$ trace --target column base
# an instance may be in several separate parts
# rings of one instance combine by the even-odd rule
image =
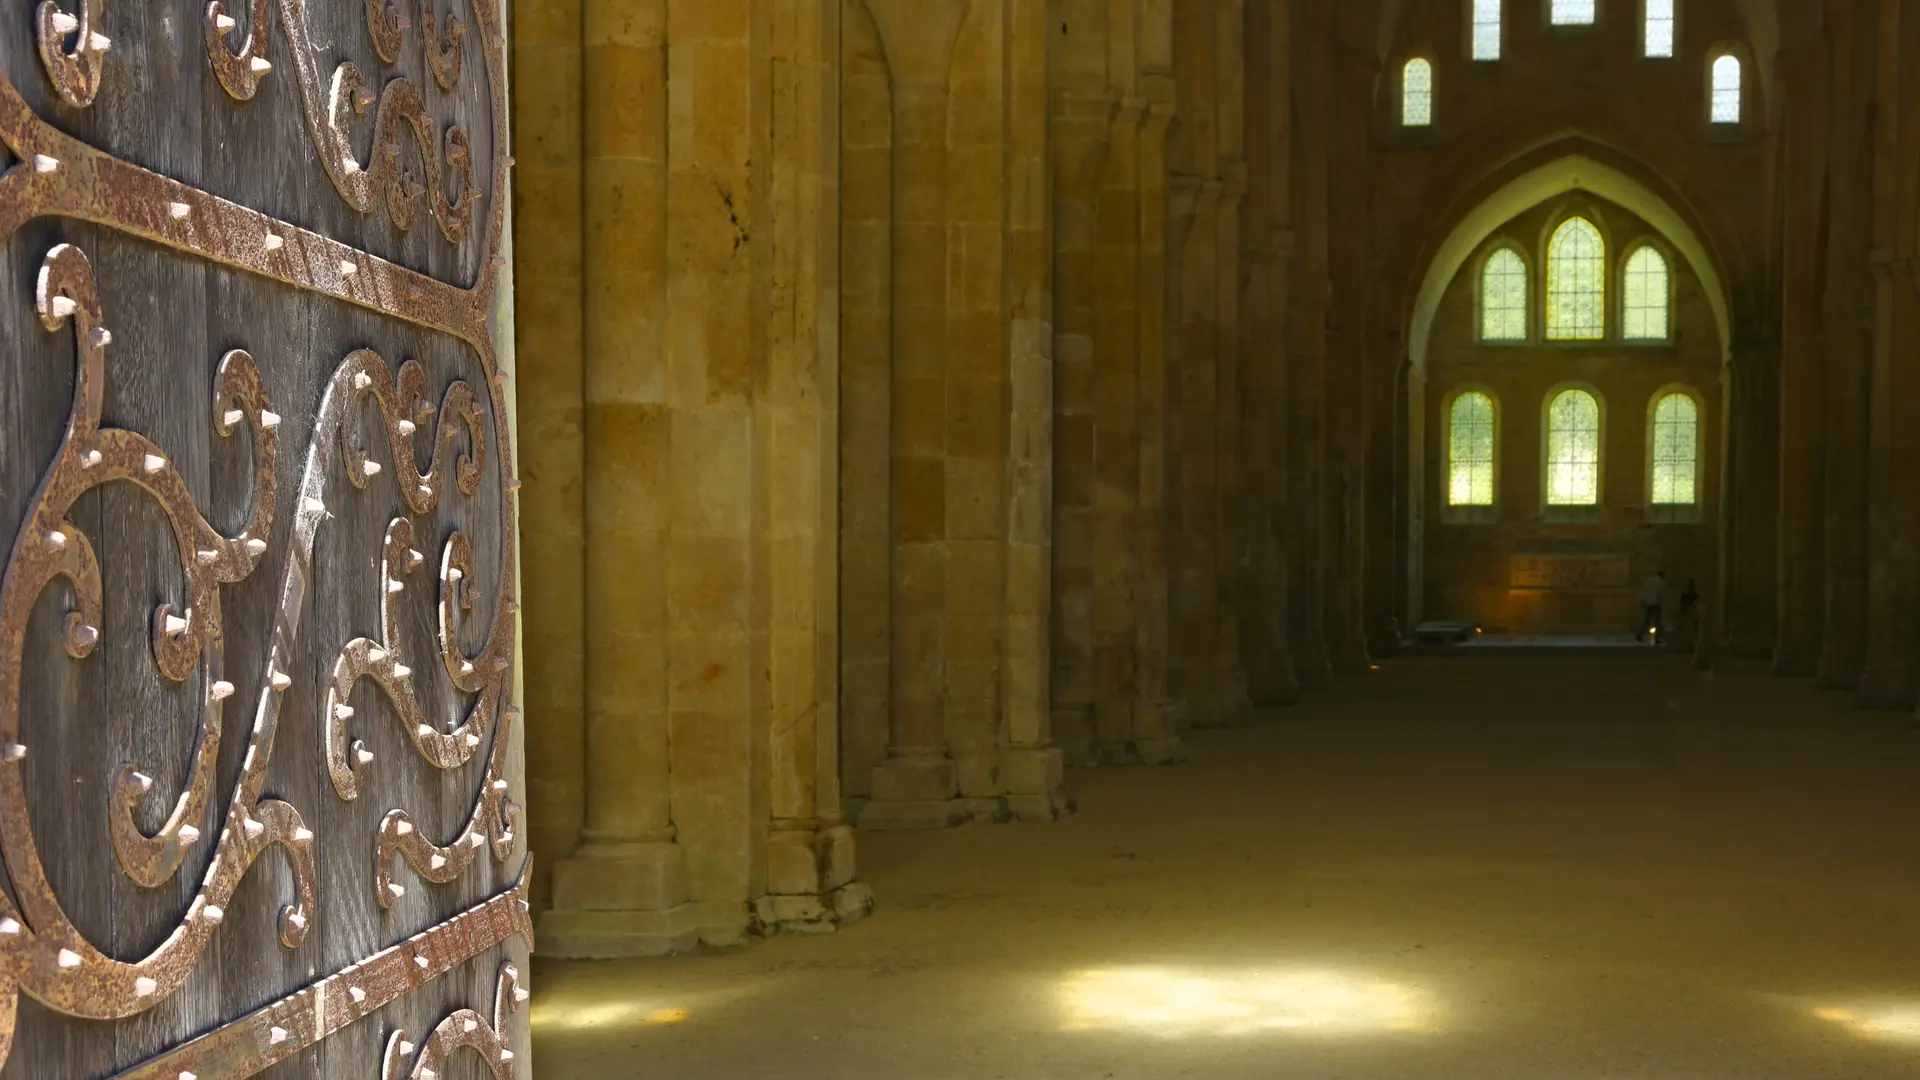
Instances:
[[[1055,821],[1070,815],[1075,810],[1075,802],[1064,786],[1064,756],[1059,747],[1016,747],[1008,751],[1003,761],[1002,772],[1008,792],[1005,798],[1005,809],[1016,819],[1029,822]]]
[[[1185,761],[1187,756],[1183,740],[1178,733],[1185,727],[1187,717],[1185,703],[1174,701],[1140,702],[1136,714],[1136,736],[1131,745],[1134,758],[1139,764],[1152,765],[1178,764]]]
[[[759,933],[824,933],[862,920],[874,906],[870,887],[855,880],[855,831],[844,824],[835,824],[816,832],[805,829],[775,832],[768,844],[768,893],[754,902],[754,924]]]
[[[971,815],[965,801],[959,798],[957,765],[951,758],[930,756],[896,756],[874,769],[870,801],[862,808],[858,823],[860,828],[876,830],[904,830],[948,828],[968,820]]]
[[[660,956],[691,951],[702,943],[717,946],[742,944],[747,938],[747,914],[739,903],[686,903],[665,911],[611,911],[549,910],[540,916],[537,933],[539,955],[569,959],[607,959]]]
[[[744,915],[688,902],[683,849],[672,841],[588,845],[553,866],[553,906],[540,917],[539,951],[546,955],[579,958],[661,955],[689,950],[709,932],[724,937],[744,931]]]
[[[1324,647],[1318,643],[1310,643],[1295,655],[1295,672],[1298,685],[1302,692],[1317,692],[1331,689],[1334,684],[1334,670]]]
[[[1363,639],[1341,643],[1334,648],[1330,661],[1333,672],[1338,676],[1363,677],[1371,673],[1374,666],[1372,658]]]

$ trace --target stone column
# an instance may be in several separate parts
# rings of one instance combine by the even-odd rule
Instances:
[[[1813,676],[1821,651],[1824,561],[1822,488],[1826,469],[1825,350],[1820,328],[1820,295],[1825,269],[1816,258],[1824,242],[1828,142],[1825,59],[1815,42],[1783,51],[1776,64],[1785,89],[1784,236],[1782,254],[1782,327],[1778,533],[1776,580],[1779,599],[1778,630],[1773,653],[1773,671],[1781,676]]]
[[[1169,601],[1166,543],[1167,336],[1169,332],[1167,130],[1173,115],[1172,76],[1155,73],[1146,77],[1148,108],[1139,140],[1140,189],[1139,328],[1139,480],[1137,513],[1136,640],[1137,674],[1134,720],[1134,747],[1139,760],[1149,765],[1183,761],[1182,719],[1169,694],[1167,677]]]
[[[585,818],[585,547],[583,400],[582,41],[580,0],[559,0],[519,13],[514,22],[514,105],[516,124],[514,199],[517,343],[519,354],[540,359],[516,372],[522,500],[525,666],[540,677],[521,682],[526,695],[529,834],[535,853],[535,903],[546,906],[554,861],[574,848]]]
[[[1216,217],[1215,319],[1212,328],[1216,344],[1216,520],[1214,613],[1216,618],[1213,722],[1225,727],[1249,723],[1253,715],[1241,642],[1242,602],[1252,584],[1250,547],[1243,529],[1244,479],[1242,469],[1243,360],[1240,349],[1241,207],[1247,188],[1246,164],[1232,160],[1224,170],[1224,184]],[[1231,148],[1239,151],[1240,35],[1240,0],[1231,0],[1226,9],[1233,32],[1225,41],[1230,78],[1223,78],[1222,133],[1232,132]]]
[[[1092,747],[1096,759],[1109,765],[1137,761],[1135,718],[1140,691],[1140,573],[1139,501],[1141,469],[1142,186],[1141,142],[1148,104],[1143,97],[1123,97],[1112,105],[1108,151],[1098,197],[1093,275],[1097,294],[1092,318],[1093,362],[1088,391],[1093,410],[1090,538],[1091,628],[1093,646]]]
[[[1245,136],[1250,182],[1247,214],[1242,217],[1242,257],[1248,264],[1240,313],[1244,405],[1243,458],[1247,464],[1245,517],[1252,584],[1242,599],[1242,649],[1252,703],[1264,707],[1294,703],[1300,693],[1287,634],[1291,600],[1282,541],[1287,525],[1287,326],[1289,261],[1292,239],[1291,132],[1291,5],[1285,0],[1246,6],[1245,42],[1253,61],[1247,65]]]
[[[1326,457],[1325,610],[1329,659],[1336,674],[1364,676],[1371,668],[1364,614],[1367,583],[1368,434],[1373,398],[1370,372],[1376,365],[1370,332],[1372,317],[1368,187],[1369,91],[1374,85],[1374,54],[1342,41],[1334,61],[1331,128],[1328,144],[1329,197],[1327,201],[1328,269],[1334,288],[1325,359]]]
[[[840,4],[825,2],[772,6],[766,26],[773,125],[755,126],[756,187],[767,194],[754,305],[768,314],[766,375],[758,400],[755,438],[764,508],[760,515],[768,628],[766,736],[769,758],[766,895],[760,899],[757,921],[763,926],[812,932],[859,919],[872,907],[871,891],[855,879],[854,831],[842,820],[838,776],[837,551],[839,298]]]
[[[1771,656],[1776,633],[1776,569],[1779,407],[1777,389],[1780,342],[1760,337],[1735,340],[1729,370],[1727,461],[1724,469],[1722,557],[1721,576],[1725,583],[1718,609],[1721,647],[1718,658],[1728,661],[1764,660]]]
[[[1056,733],[1069,757],[1082,764],[1093,759],[1095,685],[1106,677],[1096,660],[1095,615],[1096,456],[1096,405],[1105,382],[1096,366],[1096,337],[1113,313],[1104,307],[1101,287],[1104,283],[1099,214],[1114,103],[1109,96],[1062,91],[1056,95],[1050,145],[1053,155],[1055,321],[1053,351],[1053,429],[1052,638],[1051,691]]]
[[[1008,164],[1007,251],[1010,424],[1008,430],[1005,660],[1001,696],[1007,716],[1003,771],[1008,811],[1023,821],[1054,820],[1071,812],[1074,803],[1064,788],[1063,755],[1051,736],[1050,643],[1053,429],[1053,271],[1047,109],[1048,105],[1046,0],[1010,0],[1005,25]]]
[[[850,807],[868,798],[875,768],[885,761],[891,726],[891,598],[892,536],[891,510],[892,380],[891,345],[891,102],[885,48],[863,0],[842,0],[840,191],[841,250],[839,324],[840,402],[840,605],[841,777]]]
[[[1170,675],[1171,695],[1185,706],[1187,720],[1196,727],[1219,725],[1217,634],[1220,620],[1216,557],[1219,510],[1217,433],[1219,421],[1216,375],[1216,315],[1219,227],[1217,212],[1223,185],[1217,180],[1187,175],[1173,178],[1169,252],[1178,321],[1178,349],[1170,357],[1169,412],[1169,551],[1173,560]]]
[[[1873,374],[1870,403],[1868,637],[1860,697],[1868,707],[1911,709],[1915,703],[1914,666],[1920,646],[1915,610],[1920,610],[1920,551],[1916,551],[1916,536],[1920,536],[1920,493],[1912,479],[1920,469],[1920,427],[1911,420],[1920,407],[1920,371],[1912,361],[1920,336],[1915,334],[1916,304],[1912,289],[1914,248],[1913,157],[1920,149],[1913,99],[1916,88],[1908,39],[1920,36],[1920,23],[1896,0],[1886,0],[1879,6],[1873,230],[1870,257],[1875,285]]]
[[[867,0],[886,47],[892,79],[892,347],[894,372],[892,414],[894,557],[892,588],[892,729],[887,761],[874,771],[871,800],[862,810],[860,825],[871,828],[923,828],[955,825],[968,815],[959,797],[959,770],[949,751],[946,708],[948,641],[948,334],[947,150],[948,78],[954,40],[968,6],[965,0]]]
[[[586,811],[581,848],[554,867],[554,907],[541,921],[541,949],[552,956],[649,955],[690,946],[694,937],[685,860],[669,810],[668,577],[672,416],[663,382],[667,221],[666,0],[587,0],[584,13],[584,268],[586,579],[594,584],[585,597]]]
[[[1326,378],[1327,318],[1332,299],[1328,265],[1328,170],[1331,76],[1327,50],[1332,38],[1330,11],[1324,3],[1296,7],[1292,62],[1295,73],[1294,194],[1297,245],[1288,322],[1289,517],[1286,548],[1291,584],[1290,626],[1296,675],[1302,690],[1321,690],[1332,686],[1333,672],[1327,649],[1326,532]]]
[[[1864,662],[1867,597],[1867,471],[1873,292],[1869,262],[1873,169],[1862,166],[1871,137],[1870,119],[1875,89],[1876,20],[1853,0],[1835,0],[1828,12],[1832,109],[1824,328],[1821,343],[1826,362],[1826,457],[1824,479],[1824,630],[1816,683],[1824,689],[1856,691]]]

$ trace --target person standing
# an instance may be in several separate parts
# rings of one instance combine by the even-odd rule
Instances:
[[[1643,581],[1639,593],[1639,601],[1642,608],[1642,617],[1635,635],[1636,642],[1644,642],[1651,633],[1654,645],[1660,644],[1663,638],[1662,611],[1666,581],[1664,570],[1660,570]]]

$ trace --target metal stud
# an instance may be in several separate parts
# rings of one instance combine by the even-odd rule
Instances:
[[[81,458],[83,469],[90,469],[100,464],[104,457],[98,449],[87,451]]]
[[[304,502],[304,507],[310,514],[317,515],[322,515],[326,513],[326,507],[324,502],[318,498],[309,497]]]
[[[79,26],[78,18],[63,11],[55,11],[51,18],[51,25],[55,32],[65,35],[75,32]]]
[[[289,923],[297,929],[304,930],[307,925],[308,921],[306,916],[297,911],[289,913],[287,917]]]
[[[223,35],[229,32],[237,26],[237,21],[232,17],[225,14],[220,14],[215,18],[216,29]]]
[[[388,654],[386,650],[378,646],[374,646],[369,649],[367,653],[367,660],[372,663],[379,663],[385,660]]]
[[[209,905],[203,909],[203,916],[208,922],[217,924],[223,921],[224,915],[223,909],[217,906]]]
[[[289,1034],[285,1029],[275,1026],[269,1029],[269,1045],[277,1045],[287,1040]]]
[[[47,535],[47,541],[50,546],[56,550],[63,550],[67,542],[67,537],[65,533],[59,530],[50,530]]]
[[[397,680],[402,680],[411,676],[411,669],[405,665],[399,664],[395,664],[392,670],[393,677]]]
[[[179,839],[182,844],[189,845],[197,842],[201,835],[200,829],[194,825],[188,824],[180,827],[178,834]]]
[[[95,327],[89,332],[93,344],[98,347],[103,347],[111,343],[113,339],[111,332],[104,327]]]
[[[431,856],[429,860],[430,869],[435,870],[440,870],[446,865],[447,861],[445,857],[437,853]]]
[[[0,918],[0,935],[9,936],[18,935],[21,931],[21,924],[15,920],[10,918]]]
[[[349,994],[354,1003],[359,1004],[364,1002],[367,996],[365,991],[361,988],[357,986],[349,986]]]
[[[33,159],[35,171],[41,174],[47,174],[55,172],[59,166],[59,160],[44,154],[36,154]]]
[[[303,826],[296,827],[292,838],[297,842],[309,842],[313,839],[314,835],[311,830]]]
[[[349,277],[357,274],[359,268],[356,263],[346,260],[341,260],[339,264],[339,268],[342,275]]]
[[[360,765],[364,766],[372,763],[375,759],[373,753],[363,747],[357,750],[356,757]]]
[[[260,423],[263,429],[270,430],[276,429],[281,420],[280,416],[274,412],[263,410],[260,415]]]
[[[413,421],[403,419],[396,422],[395,426],[397,431],[403,436],[410,437],[416,432],[416,425]]]
[[[262,554],[266,551],[267,543],[264,539],[256,538],[251,538],[247,540],[245,545],[248,552],[252,555],[257,556]]]
[[[182,617],[169,614],[164,618],[163,628],[166,635],[177,637],[186,633],[189,626],[188,621]]]
[[[58,951],[57,960],[58,966],[63,969],[72,969],[81,965],[82,959],[80,955],[69,949],[64,948]]]
[[[283,692],[291,686],[292,682],[291,678],[284,672],[275,669],[270,672],[269,678],[270,684],[274,690]]]
[[[98,53],[103,53],[111,49],[112,41],[106,36],[96,32],[90,35],[88,46],[90,51]]]
[[[256,77],[263,76],[271,70],[272,66],[270,62],[263,57],[255,56],[250,61],[250,69]]]
[[[336,718],[340,720],[346,720],[351,718],[354,714],[355,710],[350,705],[342,704],[336,704],[333,711]]]
[[[363,463],[363,474],[370,478],[377,475],[381,472],[382,466],[378,461],[368,460]]]
[[[256,839],[264,833],[265,828],[264,824],[256,820],[249,818],[244,821],[243,827],[247,836],[252,839]]]
[[[5,761],[14,762],[20,761],[26,756],[27,748],[22,744],[15,742],[7,742],[0,749],[0,755]]]
[[[263,242],[264,249],[269,252],[278,250],[283,246],[285,241],[283,237],[270,232],[265,235]]]
[[[475,1020],[470,1018],[463,1021],[462,1030],[467,1033],[471,1033],[477,1030],[479,1023]]]
[[[421,970],[427,970],[430,966],[430,962],[426,956],[417,954],[414,958],[415,965]]]
[[[131,777],[142,793],[149,791],[152,787],[154,782],[152,777],[143,773],[135,772]]]
[[[180,202],[170,202],[168,208],[170,216],[176,220],[185,220],[191,213],[191,208],[188,204]]]
[[[389,593],[398,594],[404,590],[404,582],[396,578],[390,578],[387,587]]]
[[[367,373],[363,371],[356,373],[353,377],[353,387],[357,390],[364,390],[371,386],[372,382],[372,377]]]
[[[210,688],[210,696],[215,700],[222,700],[232,695],[235,691],[234,683],[224,680],[217,680]]]
[[[167,463],[165,458],[159,455],[149,454],[144,457],[144,467],[146,472],[150,474],[156,473],[164,469]]]
[[[136,996],[141,997],[153,996],[157,991],[158,983],[150,977],[141,976],[136,978],[135,983]]]

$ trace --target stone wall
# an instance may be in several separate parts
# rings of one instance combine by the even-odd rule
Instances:
[[[1426,494],[1425,611],[1430,619],[1478,622],[1491,631],[1626,633],[1640,616],[1634,599],[1641,579],[1664,568],[1676,597],[1690,578],[1704,590],[1717,580],[1723,346],[1698,275],[1646,222],[1617,205],[1575,192],[1538,207],[1498,227],[1468,259],[1447,289],[1434,324],[1427,363],[1423,462]],[[1547,342],[1541,331],[1544,250],[1551,230],[1568,214],[1579,214],[1598,225],[1607,243],[1608,340],[1589,343]],[[1570,386],[1586,387],[1601,401],[1603,433],[1601,505],[1589,521],[1557,521],[1544,509],[1544,404],[1557,389]],[[1649,426],[1655,397],[1678,389],[1700,399],[1696,503],[1691,513],[1655,510],[1649,504]],[[1471,389],[1486,393],[1496,402],[1496,499],[1493,507],[1448,507],[1448,412],[1457,393]],[[1670,345],[1621,341],[1620,267],[1637,244],[1654,243],[1667,259],[1674,286]],[[1487,344],[1479,340],[1478,278],[1486,257],[1505,246],[1521,252],[1530,269],[1528,342]],[[1616,585],[1567,591],[1512,587],[1511,560],[1534,554],[1560,556],[1629,554],[1632,568]]]

